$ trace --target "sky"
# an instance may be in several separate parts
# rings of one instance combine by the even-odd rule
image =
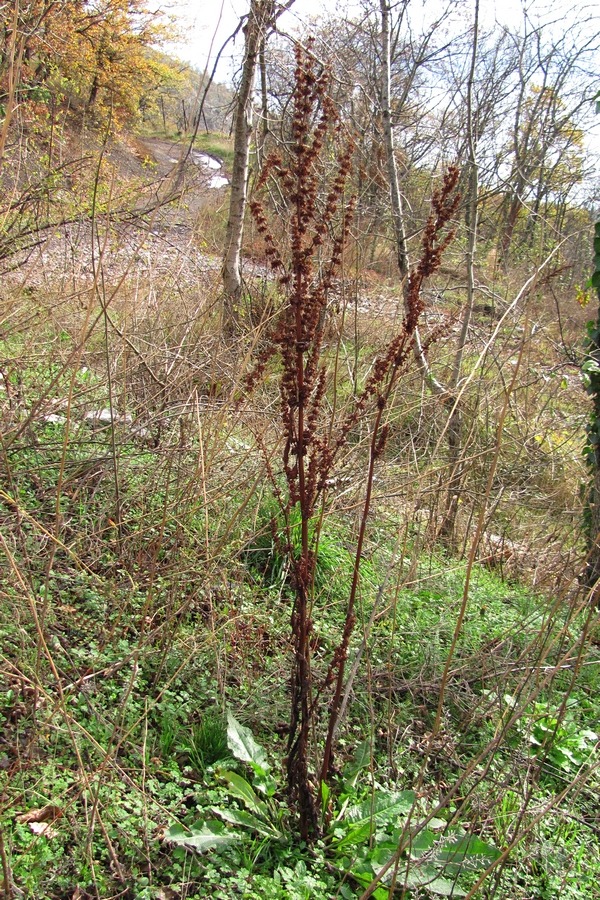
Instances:
[[[191,63],[201,71],[213,60],[227,37],[233,33],[241,16],[248,12],[249,0],[176,0],[169,6],[183,32],[183,40],[174,45],[174,50],[180,58]],[[311,18],[325,15],[327,10],[334,11],[336,4],[335,0],[296,0],[294,7],[279,20],[280,27],[291,30]],[[228,82],[235,67],[234,60],[238,59],[243,45],[243,37],[240,33],[235,43],[227,48],[217,74],[217,80]],[[343,9],[348,10],[350,4],[346,3]]]
[[[172,47],[176,55],[203,71],[209,59],[213,60],[226,38],[233,33],[241,16],[248,12],[249,0],[173,0],[169,7],[176,17],[184,39]],[[360,14],[360,0],[295,0],[292,9],[281,17],[278,24],[281,29],[291,31],[313,18],[319,18],[336,12],[336,7],[342,15]],[[491,26],[495,20],[504,22],[517,21],[522,17],[522,0],[480,0],[480,17],[484,25]],[[217,80],[229,82],[235,67],[234,60],[238,59],[244,41],[240,33],[235,44],[227,49],[217,74]],[[416,0],[412,5],[415,14],[421,6],[424,17],[438,17],[446,4],[440,0]],[[465,20],[472,19],[474,0],[455,0],[454,7],[462,9]]]
[[[210,72],[216,55],[227,38],[234,32],[242,16],[248,12],[250,0],[170,0],[169,9],[175,17],[184,39],[166,49],[202,72],[206,69]],[[596,0],[569,0],[565,7],[549,0],[480,0],[480,27],[486,30],[493,28],[495,22],[515,27],[523,24],[523,7],[530,11],[532,20],[550,21],[559,32],[568,22],[585,21],[590,17],[597,18],[600,10]],[[361,0],[295,0],[293,7],[278,20],[278,29],[292,32],[313,19],[337,13],[341,16],[359,16],[361,8]],[[472,24],[475,4],[475,0],[413,0],[410,7],[414,20],[433,21],[440,18],[444,10],[449,8],[454,12],[460,31]],[[228,45],[222,56],[216,75],[216,81],[231,85],[238,70],[243,48],[243,36],[240,32],[234,43]],[[595,155],[600,155],[600,115],[588,123],[585,138],[587,149]],[[370,0],[370,6],[378,0]]]

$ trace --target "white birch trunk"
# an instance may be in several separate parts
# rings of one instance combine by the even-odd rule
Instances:
[[[257,62],[261,43],[273,19],[275,0],[251,0],[249,15],[245,28],[245,49],[241,80],[236,107],[234,138],[234,157],[231,184],[229,215],[227,224],[222,273],[224,292],[224,329],[230,330],[235,320],[236,306],[242,294],[241,260],[243,229],[247,200],[250,147],[253,122],[253,95]]]
[[[406,237],[402,197],[399,184],[395,152],[393,127],[391,115],[391,61],[390,38],[390,7],[389,0],[380,0],[380,5],[382,20],[382,55],[383,63],[381,101],[381,106],[392,212],[398,267],[403,284],[403,289],[406,294],[410,264]],[[415,356],[420,369],[433,392],[437,394],[446,394],[445,389],[434,376],[429,366],[422,347],[419,330],[414,331]]]

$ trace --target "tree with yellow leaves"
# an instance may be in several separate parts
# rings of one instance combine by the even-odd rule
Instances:
[[[151,51],[172,35],[170,23],[161,12],[150,10],[143,0],[28,0],[24,3],[13,0],[0,8],[0,31],[4,36],[3,46],[7,48],[0,56],[0,104],[8,99],[11,83],[17,104],[25,104],[39,97],[41,88],[46,88],[56,98],[67,101],[72,108],[84,110],[101,120],[109,113],[117,123],[130,121],[137,116],[144,96],[169,76],[161,56]]]

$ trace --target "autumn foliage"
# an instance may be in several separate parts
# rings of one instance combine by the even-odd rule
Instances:
[[[152,10],[141,0],[101,0],[97,2],[30,0],[23,4],[5,4],[0,11],[0,29],[3,35],[5,49],[0,58],[0,102],[5,106],[11,95],[22,110],[50,102],[93,114],[97,119],[111,115],[117,122],[130,122],[159,85],[176,77],[174,69],[154,49],[171,34],[167,21],[160,12]]]

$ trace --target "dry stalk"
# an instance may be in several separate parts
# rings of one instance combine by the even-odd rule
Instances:
[[[379,357],[374,360],[367,383],[350,408],[333,420],[324,403],[329,391],[334,391],[333,375],[322,355],[329,291],[340,266],[353,212],[353,200],[345,201],[345,184],[351,168],[353,146],[349,141],[337,153],[335,170],[329,181],[324,173],[324,156],[330,139],[342,136],[333,103],[327,95],[328,75],[317,64],[309,49],[297,48],[291,149],[286,160],[273,153],[265,162],[257,190],[274,180],[289,203],[289,248],[276,237],[261,199],[253,199],[251,209],[285,300],[265,345],[245,383],[249,392],[263,379],[274,356],[279,360],[280,419],[283,431],[281,465],[285,488],[269,461],[266,469],[285,524],[280,548],[288,558],[294,594],[291,622],[293,653],[287,768],[289,793],[299,812],[301,837],[309,841],[319,834],[315,781],[327,782],[332,773],[334,746],[345,682],[345,665],[356,620],[355,608],[360,578],[360,568],[372,500],[375,468],[384,451],[388,434],[385,415],[388,402],[413,356],[416,331],[424,306],[422,284],[440,265],[442,253],[452,238],[449,227],[457,206],[456,186],[459,171],[451,167],[433,198],[431,213],[423,234],[420,260],[407,277],[405,318]],[[351,586],[344,614],[342,636],[321,682],[317,685],[311,666],[311,638],[314,627],[313,593],[319,529],[311,529],[325,500],[337,460],[354,425],[371,414],[369,453]],[[310,774],[309,741],[326,698],[333,691],[328,707],[325,744],[317,776]],[[292,537],[292,511],[299,513],[301,535],[299,552],[295,552]]]

